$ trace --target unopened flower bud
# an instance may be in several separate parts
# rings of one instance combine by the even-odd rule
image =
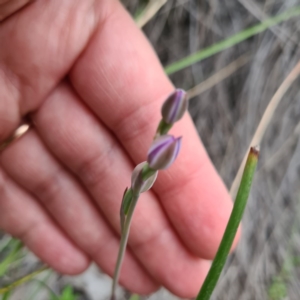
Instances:
[[[146,167],[148,171],[149,169],[147,162],[142,162],[136,166],[132,174],[131,180],[131,184],[132,190],[137,192],[142,193],[150,189],[154,183],[157,177],[158,172],[154,170],[150,170],[150,177],[146,179],[144,179],[145,175],[144,172]]]
[[[173,163],[177,156],[179,152],[181,144],[181,137],[177,138],[170,135],[164,135],[155,139],[150,147],[147,160],[149,164],[150,168],[155,170],[166,169]]]
[[[164,103],[161,111],[163,119],[167,124],[172,124],[181,119],[183,115],[187,109],[188,105],[188,99],[187,94],[184,90],[180,89],[176,89],[167,99]]]

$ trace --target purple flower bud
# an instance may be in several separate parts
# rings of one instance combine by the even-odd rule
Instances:
[[[163,135],[154,140],[148,152],[148,156],[147,160],[149,164],[150,168],[155,170],[166,169],[173,163],[177,156],[179,152],[181,144],[181,137],[177,138],[170,135]]]
[[[175,123],[177,121],[182,118],[183,115],[187,109],[188,105],[188,99],[187,94],[184,90],[180,89],[176,89],[167,99],[164,103],[161,111],[163,119],[166,123],[171,124]]]
[[[131,184],[132,190],[142,193],[150,189],[154,183],[157,177],[158,172],[157,171],[151,176],[148,179],[144,180],[143,179],[143,173],[142,175],[143,169],[147,163],[148,162],[142,162],[136,166],[132,174],[131,180]]]

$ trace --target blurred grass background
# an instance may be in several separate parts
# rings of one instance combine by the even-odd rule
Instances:
[[[212,299],[217,300],[245,299],[292,300],[300,299],[300,144],[300,96],[299,87],[300,81],[295,75],[295,80],[291,81],[286,92],[281,95],[277,109],[271,117],[261,143],[261,154],[259,164],[252,191],[244,217],[242,238],[235,253],[231,255]],[[170,74],[170,78],[176,86],[189,90],[192,97],[190,104],[190,112],[197,127],[200,136],[215,166],[229,189],[234,179],[251,140],[268,104],[278,89],[300,60],[300,16],[289,16],[285,20],[247,39],[187,67]],[[272,16],[277,16],[300,5],[300,0],[202,0],[123,0],[124,4],[140,25],[146,22],[143,29],[165,67],[242,32],[246,29],[265,22]],[[74,278],[62,277],[49,271],[42,274],[29,286],[23,286],[3,300],[12,299],[74,299],[61,297],[70,293],[69,283],[74,287],[77,300],[90,299],[105,299],[105,291],[110,289],[110,281],[103,275],[99,276],[93,268],[87,274]],[[24,269],[36,263],[33,258],[24,258],[17,256],[15,264]],[[155,300],[177,299],[163,290],[147,299]],[[16,245],[12,243],[9,248],[0,245],[0,261],[3,262]],[[0,278],[0,284],[6,279],[15,277],[18,269],[13,267],[13,271]],[[50,297],[49,288],[58,298]],[[129,293],[125,293],[122,299],[129,299]],[[39,290],[31,296],[33,287]],[[297,76],[300,71],[296,68]]]
[[[237,249],[230,258],[212,299],[268,299],[272,300],[287,299],[300,299],[300,270],[299,266],[300,208],[300,147],[299,136],[300,104],[299,81],[298,77],[283,96],[269,124],[261,143],[261,154],[258,169],[244,218],[242,239]],[[293,17],[234,46],[170,75],[175,85],[189,90],[204,82],[198,93],[191,99],[190,112],[194,120],[201,138],[215,166],[228,188],[230,188],[249,144],[268,104],[281,84],[300,60],[299,37],[300,17]],[[271,16],[276,16],[300,4],[299,1],[283,0],[273,0],[201,1],[197,0],[183,1],[169,0],[143,29],[156,51],[163,65],[167,66],[202,49],[209,47],[252,26],[263,22]],[[142,1],[126,0],[126,4],[133,14]],[[227,70],[221,80],[220,71],[231,64],[235,71],[231,73]],[[214,75],[218,80],[214,80],[215,85],[208,85],[207,79]]]

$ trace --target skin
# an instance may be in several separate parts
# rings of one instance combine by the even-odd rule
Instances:
[[[0,142],[5,141],[18,126],[25,115],[32,120],[33,126],[27,133],[7,147],[0,155],[0,228],[18,238],[46,263],[59,272],[66,274],[77,274],[83,272],[93,260],[107,274],[112,276],[119,245],[119,207],[125,187],[130,185],[130,177],[134,166],[144,160],[160,118],[160,106],[174,88],[164,72],[153,50],[146,39],[121,4],[114,0],[41,0],[28,3],[24,1],[0,0],[0,22]],[[175,163],[167,170],[161,172],[151,192],[143,193],[135,212],[127,250],[120,278],[120,284],[135,293],[148,294],[163,286],[180,297],[192,297],[197,294],[215,254],[230,214],[232,205],[229,195],[208,157],[189,116],[186,114],[170,132],[176,136],[183,136],[182,149]],[[6,6],[1,15],[1,5]]]

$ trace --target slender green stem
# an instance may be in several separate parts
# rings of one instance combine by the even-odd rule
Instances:
[[[276,16],[267,19],[258,24],[237,33],[233,35],[228,38],[214,44],[213,45],[201,50],[186,57],[165,67],[165,72],[169,75],[174,73],[202,60],[233,46],[257,34],[262,32],[271,27],[281,22],[289,19],[300,14],[300,6],[297,6],[282,13]]]
[[[22,242],[18,240],[14,239],[11,239],[7,245],[7,247],[8,247],[12,246],[12,250],[10,252],[6,257],[0,264],[0,276],[6,275],[5,274],[10,265],[18,259],[20,255],[20,251],[22,248]]]
[[[121,237],[120,246],[116,264],[113,280],[111,295],[111,300],[115,300],[115,292],[116,288],[119,278],[121,267],[125,252],[129,235],[132,218],[135,207],[139,197],[139,194],[133,194],[133,196],[124,225]]]
[[[172,128],[173,124],[169,124],[167,123],[162,119],[159,124],[157,129],[156,134],[154,139],[162,135],[163,135],[167,134],[170,129]]]
[[[210,297],[216,285],[226,261],[228,255],[241,220],[247,201],[249,195],[252,182],[258,159],[258,149],[254,148],[251,148],[248,157],[240,185],[229,221],[224,234],[220,245],[214,260],[212,264],[208,274],[196,299],[197,300],[206,300],[210,299]]]
[[[149,163],[145,164],[145,165],[142,172],[142,180],[145,181],[155,174],[157,171],[158,170],[151,169],[148,164]]]

